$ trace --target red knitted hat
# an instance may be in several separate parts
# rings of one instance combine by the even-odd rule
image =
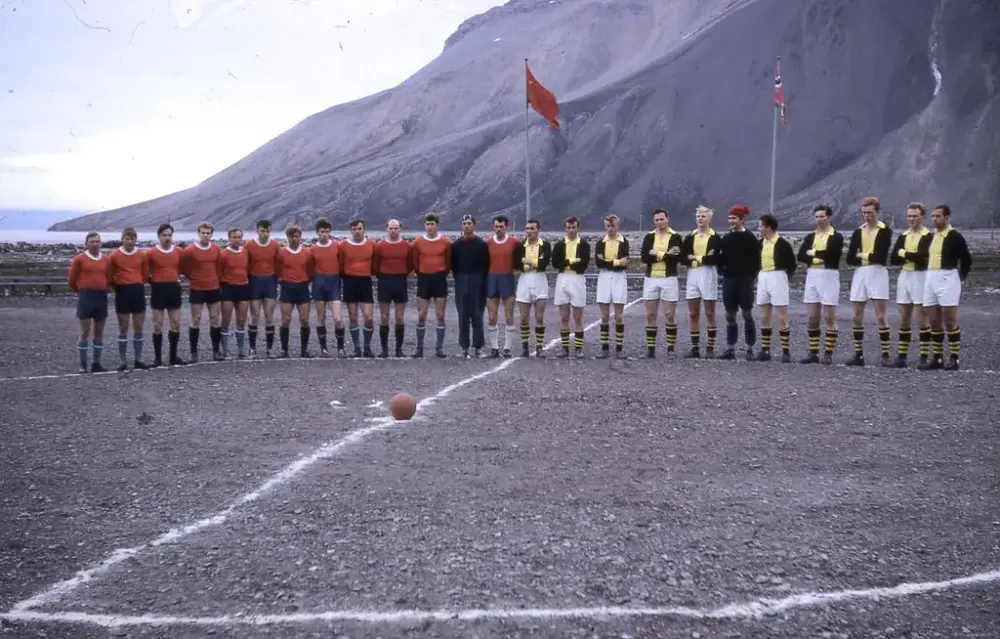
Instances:
[[[740,204],[735,206],[731,207],[728,213],[729,216],[734,216],[738,217],[742,219],[746,218],[750,213],[749,208],[745,205]]]

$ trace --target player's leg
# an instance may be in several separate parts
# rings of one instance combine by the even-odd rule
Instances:
[[[345,331],[343,319],[343,309],[344,305],[338,293],[330,304],[332,311],[332,315],[334,326],[335,338],[338,356],[341,357],[345,355]],[[341,285],[347,280],[341,279]]]
[[[106,299],[103,313],[99,309],[93,317],[92,328],[93,333],[92,340],[92,357],[91,372],[104,372],[105,370],[102,364],[103,342],[103,338],[107,316]]]
[[[289,357],[290,325],[292,318],[292,313],[294,306],[290,301],[290,297],[286,293],[285,285],[282,285],[281,299],[280,304],[280,326],[279,330],[280,350],[279,357],[284,358]]]
[[[436,342],[435,351],[436,357],[443,358],[445,354],[443,349],[446,330],[446,306],[448,294],[448,283],[446,274],[442,274],[432,276],[429,281],[430,291],[430,296],[433,300],[437,322],[436,327]]]
[[[719,359],[731,360],[735,358],[735,346],[738,340],[738,327],[736,319],[736,315],[739,308],[739,279],[731,277],[724,277],[722,284],[722,294],[726,320],[727,324],[726,333],[726,349],[719,355]]]
[[[700,358],[700,321],[702,302],[701,297],[692,297],[688,296],[687,300],[689,320],[689,337],[691,345],[691,349],[686,356],[688,358]]]
[[[505,341],[502,353],[505,358],[511,357],[512,353],[512,349],[518,338],[518,324],[515,319],[515,298],[513,286],[510,286],[511,294],[502,298],[502,302],[504,310],[505,326]]]
[[[89,370],[89,344],[93,320],[90,317],[82,316],[79,310],[83,307],[82,303],[78,299],[78,318],[80,335],[77,346],[79,361],[79,369],[81,373],[87,373]]]
[[[246,356],[246,346],[245,341],[246,335],[247,317],[249,309],[249,301],[244,299],[235,303],[235,319],[236,327],[234,332],[237,346],[237,357],[243,360]]]
[[[643,302],[645,311],[646,358],[654,358],[658,334],[658,329],[660,298],[660,278],[645,277],[643,281]]]
[[[716,302],[718,298],[718,273],[713,269],[709,269],[704,273],[699,282],[699,293],[703,301],[706,327],[706,334],[707,338],[705,356],[712,359],[715,355],[717,335]]]
[[[676,346],[679,332],[676,320],[676,310],[679,299],[679,283],[677,277],[668,277],[664,282],[660,292],[660,300],[664,311],[665,329],[668,356],[676,354]]]
[[[499,332],[499,309],[501,300],[499,296],[494,296],[496,279],[493,273],[488,276],[488,296],[486,301],[487,321],[487,331],[491,347],[490,356],[497,359],[500,355]]]
[[[429,298],[425,297],[420,289],[421,280],[418,278],[417,320],[416,333],[417,346],[413,356],[415,358],[422,358],[423,354],[426,328],[426,322],[430,304]]]
[[[472,345],[474,357],[479,358],[485,345],[485,335],[483,317],[485,306],[485,275],[479,274],[474,274],[470,276],[471,280],[471,316]]]
[[[888,321],[887,314],[887,299],[873,299],[873,303],[876,319],[876,325],[880,344],[881,364],[887,368],[890,364],[891,340],[891,332]]]
[[[328,356],[328,338],[326,320],[329,302],[319,299],[315,299],[313,306],[314,308],[317,338],[322,356]],[[316,297],[316,292],[314,287],[314,297]]]
[[[359,297],[356,301],[352,301],[347,304],[348,314],[347,322],[348,326],[348,331],[350,335],[353,349],[352,356],[358,358],[363,357],[361,326],[358,317],[361,301]]]
[[[598,306],[600,323],[600,351],[597,359],[603,359],[610,356],[610,317],[611,307],[610,303],[598,302]]]
[[[741,278],[739,285],[739,304],[744,324],[744,338],[747,349],[746,357],[748,361],[753,359],[753,348],[756,343],[756,338],[757,334],[753,312],[754,300],[754,283],[752,279],[748,278]]]
[[[962,287],[962,283],[956,270],[941,272],[940,285],[939,304],[941,316],[941,322],[947,335],[949,346],[949,361],[945,368],[947,370],[959,370],[961,343],[961,331],[959,317],[959,309]]]
[[[624,318],[624,302],[613,301],[615,328],[615,349],[616,355],[620,357],[624,348],[625,327]]]
[[[128,370],[127,358],[128,356],[129,331],[131,316],[128,312],[121,312],[124,308],[123,303],[121,287],[117,287],[115,300],[117,324],[118,326],[118,336],[117,340],[119,360],[118,372],[123,372]]]
[[[223,358],[221,350],[221,312],[220,303],[218,299],[219,291],[217,290],[213,292],[214,301],[206,304],[209,317],[210,335],[213,354],[213,359],[218,362]]]
[[[265,336],[266,356],[270,356],[272,350],[274,345],[275,329],[275,310],[278,304],[277,285],[277,276],[267,278],[267,296],[263,302],[263,307],[265,326]]]
[[[825,327],[824,354],[822,364],[829,365],[833,363],[833,356],[836,349],[839,337],[839,332],[837,314],[837,304],[832,304],[822,303],[821,308]]]
[[[913,304],[906,302],[902,302],[897,299],[897,311],[899,319],[899,326],[897,336],[897,354],[895,366],[898,368],[905,368],[909,351],[909,346],[912,339],[912,328]],[[897,283],[897,296],[902,295],[902,289],[904,282]]]
[[[398,358],[404,357],[403,349],[403,345],[405,337],[405,317],[408,300],[408,293],[406,279],[401,279],[400,293],[393,303],[393,308],[395,328],[394,335],[394,346],[395,344],[394,356]]]
[[[374,358],[375,356],[372,350],[371,345],[374,333],[374,303],[370,296],[368,299],[360,304],[363,324],[363,356],[367,358]]]
[[[201,291],[189,291],[189,301],[190,321],[188,330],[189,338],[189,350],[192,363],[197,363],[198,359],[198,350],[200,334],[200,325],[204,307],[204,303],[200,302]]]
[[[258,324],[262,310],[262,299],[258,298],[260,284],[258,278],[251,277],[251,299],[249,303],[247,331],[249,351],[251,357],[256,356],[258,328]]]
[[[586,297],[586,287],[585,280],[581,279],[577,301],[571,301],[573,321],[574,339],[574,345],[577,358],[584,358],[584,312]]]
[[[530,356],[530,321],[532,304],[530,299],[526,299],[519,295],[518,298],[518,304],[520,319],[521,356],[526,358]]]
[[[154,356],[153,367],[160,367],[163,363],[163,334],[165,310],[162,308],[157,308],[153,307],[151,311],[152,321],[152,337],[154,352]]]
[[[557,291],[555,301],[556,307],[558,311],[560,320],[560,340],[561,350],[558,357],[563,358],[569,357],[571,344],[571,324],[572,308],[567,297],[563,298],[559,297],[559,291]]]
[[[932,339],[929,319],[922,304],[923,300],[922,295],[914,305],[916,318],[916,322],[919,328],[919,332],[918,336],[919,342],[919,359],[918,364],[925,363],[929,358]]]
[[[379,325],[380,349],[379,358],[387,358],[389,351],[389,337],[391,313],[391,305],[384,296],[383,289],[383,284],[380,279],[378,292],[379,298]]]
[[[464,274],[456,274],[454,277],[455,293],[455,305],[458,318],[458,341],[463,358],[469,356],[471,325],[471,312],[469,307],[470,283],[470,275]]]
[[[534,303],[535,327],[535,335],[536,357],[544,357],[546,325],[545,320],[545,313],[547,305],[547,296],[543,297],[539,296]]]
[[[846,363],[851,366],[859,366],[864,364],[863,353],[864,355],[864,328],[863,324],[866,307],[866,301],[856,301],[852,299],[852,335],[854,350],[854,357]]]
[[[821,335],[821,304],[818,301],[806,303],[807,321],[808,349],[808,355],[800,362],[804,364],[819,363],[819,358]]]
[[[757,361],[765,362],[771,360],[771,345],[773,332],[772,321],[773,306],[769,303],[762,303],[757,306],[759,311],[760,323],[761,349],[757,357]]]
[[[296,310],[300,326],[300,358],[311,358],[312,356],[309,352],[308,347],[310,339],[311,330],[310,319],[310,303],[307,289],[299,299],[296,306]]]
[[[224,288],[224,298],[221,304],[221,319],[220,323],[221,335],[221,349],[223,357],[228,357],[230,353],[230,348],[229,348],[233,317],[235,310],[235,301],[233,301],[230,287]]]
[[[932,339],[932,343],[931,356],[928,362],[918,368],[924,370],[943,369],[944,340],[945,335],[944,333],[942,309],[937,303],[929,304],[929,299],[925,297],[923,308],[925,314],[930,328]]]

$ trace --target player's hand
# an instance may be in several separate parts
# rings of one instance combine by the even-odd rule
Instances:
[[[809,257],[814,257],[815,255],[815,250],[811,249],[809,249],[808,251],[807,249],[806,255]]]
[[[856,255],[857,259],[862,260],[864,255],[864,253],[860,251],[856,253]]]
[[[904,258],[906,257],[906,250],[904,249],[900,249],[897,253],[899,257]]]
[[[605,260],[605,257],[603,253],[601,253],[596,256],[598,259]]]
[[[680,248],[676,246],[670,248],[667,252],[667,254],[672,255],[679,255],[680,253]]]
[[[658,255],[658,250],[657,252],[654,248],[653,250],[650,250],[648,254],[653,257],[657,257]]]
[[[574,257],[569,260],[569,262],[571,265],[576,264],[580,262],[580,258],[578,258]]]
[[[623,257],[625,258],[620,258],[620,262],[619,262],[621,266],[627,267],[629,263],[629,258],[627,257]]]

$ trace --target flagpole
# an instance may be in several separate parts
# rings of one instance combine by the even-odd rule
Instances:
[[[776,158],[778,139],[778,132],[780,112],[780,107],[775,100],[774,108],[771,166],[769,200],[769,214],[774,215],[775,201],[776,165]],[[777,60],[777,65],[780,65],[780,56]],[[775,72],[780,74],[780,71]]]
[[[528,83],[528,58],[524,58],[525,66],[525,169],[526,173],[525,180],[525,206],[526,214],[525,221],[531,218],[531,211],[530,192],[531,188],[530,173],[529,131],[529,106]]]

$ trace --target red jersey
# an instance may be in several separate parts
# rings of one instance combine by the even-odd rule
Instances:
[[[371,239],[366,237],[360,244],[348,239],[340,243],[341,267],[342,274],[352,276],[370,277],[373,273],[373,267],[375,243]]]
[[[267,244],[259,244],[257,238],[251,238],[245,243],[243,248],[247,251],[249,260],[249,275],[254,277],[263,276],[272,276],[276,274],[276,262],[279,249],[278,243],[273,239],[269,239]]]
[[[77,292],[82,289],[108,290],[111,279],[111,262],[110,257],[102,252],[96,257],[86,252],[75,255],[71,261],[68,277],[68,284],[72,291]]]
[[[220,249],[216,244],[211,241],[207,247],[200,246],[198,242],[194,242],[185,248],[182,257],[182,271],[188,278],[190,282],[190,289],[194,291],[212,291],[220,288],[217,265]]]
[[[339,243],[331,240],[330,243],[325,246],[317,242],[312,245],[311,249],[314,260],[316,274],[327,275],[339,275],[340,271],[340,250]]]
[[[375,244],[374,271],[377,275],[407,275],[413,270],[412,259],[412,247],[406,240],[400,239],[395,242],[385,239]]]
[[[239,286],[248,284],[249,266],[249,256],[247,251],[242,246],[237,249],[228,246],[219,252],[217,263],[218,276],[221,284]]]
[[[144,284],[149,278],[149,267],[147,254],[135,248],[128,254],[121,246],[110,254],[111,270],[112,274],[111,279],[114,286]]]
[[[504,241],[498,241],[494,233],[487,241],[489,256],[489,273],[498,274],[513,274],[514,270],[513,255],[518,243],[517,238],[510,234],[506,235]]]
[[[149,281],[153,283],[164,283],[177,282],[180,278],[182,251],[172,244],[169,249],[164,250],[158,244],[145,251],[149,269]]]
[[[414,269],[418,274],[431,274],[451,271],[451,240],[443,235],[439,235],[432,239],[422,236],[415,239],[412,246]]]
[[[301,244],[296,251],[287,246],[280,249],[277,259],[277,273],[281,281],[293,283],[305,283],[311,281],[314,271],[314,259],[310,249]]]

